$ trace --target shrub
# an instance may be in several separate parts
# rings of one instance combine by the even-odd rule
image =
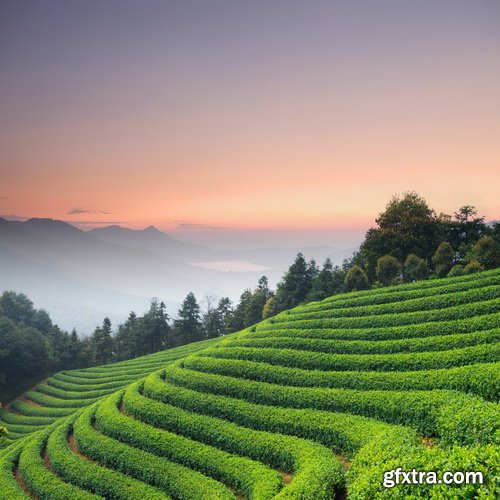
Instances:
[[[473,274],[478,273],[484,270],[484,267],[476,260],[471,260],[464,268],[464,274]]]
[[[448,274],[448,277],[452,277],[461,276],[465,274],[463,265],[459,264],[455,264],[451,269]]]
[[[406,258],[404,263],[403,270],[404,282],[412,282],[426,279],[429,274],[429,269],[428,264],[426,260],[421,258],[414,254],[409,254]]]
[[[347,290],[350,291],[367,290],[370,286],[369,281],[367,276],[364,270],[358,265],[353,265],[348,271],[345,278],[344,282]]]
[[[394,257],[390,255],[385,255],[378,258],[376,268],[376,274],[378,279],[383,286],[393,285],[398,283],[401,281],[402,273],[402,266],[400,262]]]

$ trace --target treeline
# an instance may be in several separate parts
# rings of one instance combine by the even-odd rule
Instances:
[[[70,367],[89,366],[91,359],[82,348],[82,343],[74,330],[70,335],[53,324],[48,314],[43,310],[34,308],[32,303],[26,295],[7,291],[0,296],[0,401],[7,401],[51,373]]]
[[[25,295],[5,291],[0,298],[0,401],[7,401],[50,373],[66,369],[81,368],[129,359],[181,345],[238,331],[301,303],[320,300],[335,294],[445,276],[454,276],[500,267],[500,224],[486,225],[483,217],[479,217],[475,208],[469,205],[462,207],[452,215],[437,214],[418,193],[411,192],[392,199],[376,220],[377,226],[369,230],[359,250],[340,265],[333,265],[329,258],[319,267],[314,260],[307,261],[300,252],[273,291],[266,277],[261,277],[254,288],[243,291],[236,305],[227,298],[206,297],[201,306],[192,292],[187,295],[174,319],[169,317],[163,302],[153,299],[148,310],[141,317],[131,312],[126,321],[114,330],[108,317],[89,337],[80,338],[76,331],[66,333],[54,325],[46,311],[36,309]]]
[[[267,281],[264,276],[255,290],[246,290],[242,295],[234,313],[236,330],[249,326],[261,320],[302,303],[320,300],[335,294],[448,276],[457,276],[500,267],[500,223],[494,223],[488,226],[483,217],[478,216],[475,207],[468,205],[462,207],[452,215],[438,214],[416,192],[409,192],[400,197],[394,196],[376,220],[377,227],[369,229],[359,250],[339,266],[334,266],[328,258],[320,269],[313,260],[307,262],[302,254],[298,255],[273,292],[267,286]]]

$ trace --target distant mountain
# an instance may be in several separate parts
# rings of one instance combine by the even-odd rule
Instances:
[[[177,240],[153,226],[152,225],[142,230],[135,230],[115,225],[111,225],[106,227],[91,229],[88,233],[105,242],[135,248],[145,248],[166,255],[173,259],[184,261],[191,258],[195,259],[201,256],[207,257],[211,250],[207,247]]]
[[[201,302],[206,295],[227,296],[236,302],[245,288],[254,287],[262,274],[266,274],[273,287],[293,260],[299,250],[308,258],[315,258],[319,265],[328,256],[337,263],[352,252],[328,247],[238,249],[226,250],[180,241],[152,226],[139,231],[114,225],[86,232],[60,220],[33,218],[23,222],[0,219],[0,292],[8,288],[25,293],[35,301],[37,307],[46,308],[56,322],[66,330],[75,326],[84,333],[89,333],[107,314],[115,322],[124,320],[131,310],[142,313],[151,297],[157,297],[166,302],[171,316],[175,316],[179,304],[191,290]]]

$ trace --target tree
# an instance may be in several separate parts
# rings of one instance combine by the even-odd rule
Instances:
[[[159,302],[157,298],[152,298],[149,310],[140,318],[137,339],[139,355],[147,354],[156,352],[170,346],[169,342],[170,326],[167,320],[169,320],[164,302]]]
[[[77,368],[82,367],[79,365],[80,359],[80,352],[82,345],[77,333],[76,329],[73,329],[70,335],[69,342],[69,366],[67,367],[73,368]]]
[[[494,221],[488,229],[488,235],[492,237],[496,242],[500,244],[500,222],[498,221]]]
[[[256,288],[253,292],[246,306],[244,314],[244,321],[245,327],[255,324],[263,319],[263,310],[265,305],[271,294],[268,283],[268,280],[266,276],[262,276],[259,280]]]
[[[345,286],[348,291],[352,291],[365,290],[370,288],[369,280],[365,272],[361,267],[357,265],[353,265],[348,271],[345,278]]]
[[[23,322],[17,323],[5,316],[0,316],[0,401],[7,401],[27,389],[38,380],[46,376],[51,369],[52,359],[48,340],[41,332],[32,327],[26,326]]]
[[[377,260],[376,270],[376,274],[379,282],[384,286],[396,284],[401,281],[402,271],[402,264],[394,257],[390,255],[386,255],[381,257]]]
[[[453,277],[460,276],[464,275],[464,266],[460,264],[457,264],[452,267],[447,276],[449,277]]]
[[[222,297],[219,301],[217,308],[218,313],[221,321],[221,331],[220,335],[224,335],[230,332],[230,326],[234,312],[233,307],[231,300],[227,297]]]
[[[295,260],[289,268],[278,285],[276,292],[276,305],[278,311],[289,309],[305,301],[307,296],[311,289],[313,278],[317,271],[314,261],[307,263],[302,253],[298,253]]]
[[[378,227],[370,229],[366,234],[365,239],[360,248],[360,254],[366,261],[369,276],[373,279],[375,277],[377,260],[383,255],[391,255],[401,262],[411,253],[426,259],[430,259],[433,251],[439,241],[441,223],[440,219],[421,196],[414,192],[407,192],[400,197],[395,195],[387,205],[385,211],[380,214],[376,220]]]
[[[312,286],[307,298],[308,301],[316,301],[321,300],[334,294],[335,292],[335,285],[333,277],[334,268],[330,258],[327,258],[325,261],[321,270],[313,280]]]
[[[32,320],[35,313],[33,303],[26,295],[21,293],[19,294],[12,291],[5,291],[0,297],[0,309],[3,315],[18,324],[22,323],[23,325],[31,326]]]
[[[471,205],[464,205],[456,212],[454,212],[454,216],[457,221],[461,223],[465,223],[469,222],[469,219],[474,219],[474,216],[477,215],[477,211],[475,207]]]
[[[454,213],[454,219],[448,225],[448,232],[447,236],[448,240],[457,251],[457,255],[460,259],[464,258],[476,241],[486,234],[487,230],[484,217],[477,217],[477,211],[475,207],[471,205],[463,205],[458,211]]]
[[[406,259],[404,263],[403,270],[404,282],[412,282],[427,279],[429,272],[429,268],[426,260],[421,258],[414,254],[409,254]]]
[[[252,300],[252,291],[249,289],[245,289],[241,295],[238,303],[235,308],[229,323],[229,330],[232,332],[238,331],[243,329],[247,326],[246,321],[246,311],[248,310],[250,301]]]
[[[111,361],[113,354],[113,340],[111,334],[111,322],[108,317],[104,318],[102,326],[95,329],[92,335],[92,341],[94,362],[99,365],[105,364]]]
[[[480,272],[484,270],[484,267],[476,260],[471,260],[464,268],[464,274],[472,274]]]
[[[116,359],[118,361],[129,359],[139,356],[141,351],[140,341],[139,322],[136,314],[133,310],[129,315],[125,323],[119,325],[114,340]]]
[[[500,244],[490,236],[480,238],[472,248],[471,253],[472,259],[476,260],[486,269],[492,269],[500,267]]]
[[[204,307],[204,311],[202,315],[202,326],[205,338],[214,338],[224,334],[224,326],[222,316],[216,302],[216,297],[212,295],[207,295],[203,301]]]
[[[266,319],[275,315],[278,313],[278,309],[277,311],[275,296],[270,296],[272,297],[269,297],[264,306],[263,311],[263,316],[262,314],[263,319]]]
[[[432,258],[433,265],[437,276],[440,277],[446,276],[450,270],[454,262],[454,252],[452,247],[449,242],[442,242],[438,247]]]
[[[177,335],[181,343],[184,344],[200,340],[203,338],[203,332],[201,320],[200,308],[193,293],[189,292],[183,302],[178,312],[178,318],[174,321]]]

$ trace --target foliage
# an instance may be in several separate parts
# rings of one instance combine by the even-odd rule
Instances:
[[[298,253],[294,261],[277,286],[276,293],[276,306],[278,311],[289,309],[305,301],[312,287],[315,278],[318,272],[314,260],[307,263],[302,253]]]
[[[184,339],[185,343],[194,342],[203,338],[203,333],[201,319],[200,307],[193,293],[191,291],[186,297],[181,306],[178,312],[178,318],[174,321],[175,331],[175,335]]]
[[[105,364],[111,361],[113,354],[113,340],[111,334],[112,333],[110,320],[106,317],[103,321],[102,327],[98,327],[95,329],[91,339],[94,355],[94,364]]]
[[[414,254],[409,254],[406,258],[403,267],[403,277],[405,282],[411,282],[416,281],[423,280],[427,278],[429,274],[429,267],[427,262],[425,259],[421,258]]]
[[[369,288],[369,283],[368,278],[364,270],[358,265],[355,265],[350,268],[345,277],[345,281],[344,282],[345,286],[348,291],[354,291],[365,290]]]
[[[487,236],[478,240],[472,248],[471,253],[472,260],[477,260],[483,267],[485,269],[493,269],[500,266],[500,243],[489,236]]]
[[[460,264],[455,264],[448,273],[447,276],[450,277],[454,277],[461,276],[465,274],[464,270],[464,266]]]
[[[484,267],[476,260],[472,260],[463,268],[464,274],[474,274],[480,272],[484,270]]]
[[[401,282],[402,278],[402,273],[403,267],[401,263],[394,257],[390,255],[384,255],[377,260],[376,271],[377,278],[382,285],[385,286],[393,285]]]
[[[451,268],[453,264],[455,255],[452,247],[449,242],[442,242],[438,247],[432,258],[436,274],[439,277],[443,277],[447,275]]]
[[[405,260],[408,255],[413,253],[425,259],[430,259],[439,237],[440,223],[433,209],[429,207],[426,201],[415,192],[407,192],[400,197],[395,195],[387,205],[385,210],[375,219],[378,227],[369,230],[361,246],[360,253],[366,260],[369,277],[374,278],[377,259],[384,255],[391,255],[401,262]]]
[[[330,499],[346,484],[348,498],[495,498],[500,430],[499,388],[500,330],[500,269],[470,275],[421,281],[336,295],[280,313],[243,331],[117,363],[58,373],[25,395],[28,401],[39,401],[43,407],[18,400],[12,405],[19,413],[1,410],[0,417],[13,443],[0,453],[0,490],[14,499],[26,497],[16,480],[22,478],[32,495],[41,498],[177,498]],[[483,485],[399,485],[390,490],[382,487],[383,472],[395,469],[482,471],[485,481]],[[349,460],[351,465],[346,471],[341,461]]]

